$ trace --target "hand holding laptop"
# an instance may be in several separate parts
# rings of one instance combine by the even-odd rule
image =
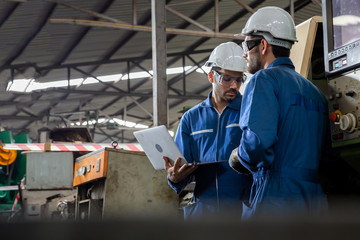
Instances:
[[[190,166],[186,163],[182,165],[181,164],[181,159],[180,157],[176,159],[176,161],[172,164],[169,158],[165,156],[163,156],[165,167],[166,172],[167,170],[168,176],[170,181],[174,183],[178,183],[179,182],[185,178],[197,169],[197,166]]]
[[[164,125],[151,128],[134,132],[134,135],[142,147],[153,166],[156,170],[160,170],[164,169],[164,161],[162,160],[163,156],[166,156],[170,164],[175,166],[175,159],[179,159],[179,166],[188,165],[186,166],[198,165],[196,166],[211,164],[216,164],[229,161],[227,160],[220,160],[211,162],[207,162],[199,161],[190,163],[186,160],[181,152],[170,135],[167,129]]]

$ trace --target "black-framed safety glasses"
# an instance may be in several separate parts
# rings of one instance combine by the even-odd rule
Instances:
[[[214,70],[213,71],[214,75],[217,81],[222,85],[226,87],[232,86],[231,85],[235,80],[237,84],[240,84],[244,82],[247,78],[247,77],[244,73],[241,77],[237,77],[224,74],[220,74],[218,71]]]
[[[250,51],[255,47],[259,45],[261,42],[262,38],[258,39],[257,39],[245,41],[242,42],[242,47],[245,53],[249,52]]]

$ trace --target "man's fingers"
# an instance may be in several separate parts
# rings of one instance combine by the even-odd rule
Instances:
[[[179,169],[179,173],[180,172],[185,175],[187,176],[188,175],[193,172],[193,171],[197,169],[197,166],[188,166],[188,164],[185,164]]]
[[[182,165],[179,170],[179,172],[185,171],[183,170],[187,168],[188,168],[188,164],[187,163],[183,165]]]
[[[187,175],[188,175],[195,171],[198,167],[199,166],[191,166],[187,168],[186,167],[186,171],[185,169]]]
[[[172,167],[172,166],[168,157],[164,156],[163,155],[164,165],[166,170],[171,167]]]
[[[175,162],[174,164],[174,168],[176,172],[180,167],[181,158],[179,157],[178,157]]]

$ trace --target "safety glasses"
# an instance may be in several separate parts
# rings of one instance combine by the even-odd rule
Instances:
[[[244,73],[241,77],[236,77],[228,75],[225,75],[221,74],[215,70],[213,70],[214,75],[216,79],[219,83],[225,87],[229,87],[235,80],[237,84],[238,84],[244,83],[247,77]]]
[[[257,39],[245,41],[242,42],[242,47],[245,53],[249,52],[250,51],[255,47],[259,45],[261,43],[262,37],[261,39]]]

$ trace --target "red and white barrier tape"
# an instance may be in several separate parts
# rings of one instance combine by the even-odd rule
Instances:
[[[98,143],[79,143],[81,144],[75,143],[51,143],[51,151],[95,151],[102,148],[107,147],[112,148],[114,147],[110,144]],[[23,144],[7,144],[3,145],[4,150],[5,149],[11,150],[34,151],[44,151],[45,147],[45,143],[25,143]],[[137,143],[131,143],[127,144],[123,143],[118,143],[118,145],[115,149],[120,149],[134,151],[143,151],[142,147]]]
[[[0,186],[0,191],[10,191],[19,190],[19,187],[16,185],[12,185],[10,186]],[[25,187],[22,187],[22,189],[25,189]]]

